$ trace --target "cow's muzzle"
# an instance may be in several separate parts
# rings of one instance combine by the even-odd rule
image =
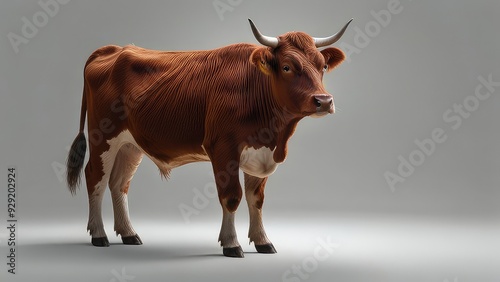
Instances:
[[[332,95],[327,94],[315,94],[317,95],[313,95],[313,101],[316,107],[316,114],[313,116],[321,116],[325,115],[329,113],[332,114],[335,112],[335,108]]]

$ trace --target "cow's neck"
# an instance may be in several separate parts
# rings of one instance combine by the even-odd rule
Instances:
[[[288,123],[284,124],[284,128],[278,133],[277,140],[277,144],[276,149],[274,153],[273,158],[275,162],[280,163],[284,161],[287,155],[287,149],[288,141],[293,134],[297,125],[301,118],[296,118],[294,119],[289,121]]]
[[[284,161],[287,155],[287,145],[288,141],[293,134],[298,122],[303,118],[291,113],[287,108],[282,106],[276,101],[271,93],[259,92],[257,98],[260,103],[254,103],[257,107],[254,112],[258,112],[258,125],[251,134],[249,145],[253,147],[260,147],[265,146],[275,151],[273,157],[275,162],[280,163]],[[261,112],[262,108],[267,110]]]

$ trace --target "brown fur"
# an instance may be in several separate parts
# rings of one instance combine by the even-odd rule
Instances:
[[[267,147],[274,151],[273,160],[278,163],[285,161],[287,153],[287,142],[294,132],[298,122],[304,117],[316,113],[315,94],[329,95],[323,87],[322,80],[325,64],[330,71],[344,59],[342,51],[333,47],[318,51],[311,37],[304,33],[296,32],[279,36],[279,45],[275,48],[246,44],[237,44],[206,51],[170,52],[149,50],[133,46],[105,46],[95,51],[88,59],[84,73],[84,90],[80,123],[80,132],[72,145],[68,159],[68,184],[73,194],[78,183],[85,153],[83,128],[87,113],[90,157],[85,169],[88,195],[93,195],[95,187],[104,175],[101,155],[111,148],[107,141],[128,129],[137,143],[148,155],[161,162],[179,165],[208,158],[212,163],[221,205],[228,211],[234,212],[240,203],[242,191],[238,177],[238,170],[241,151],[246,147],[260,148]],[[258,197],[256,204],[260,210],[263,205],[265,180],[255,180],[254,191]],[[124,182],[122,192],[127,193],[130,182]],[[133,157],[134,164],[139,164],[141,155]],[[169,168],[162,168],[162,175],[168,176]]]

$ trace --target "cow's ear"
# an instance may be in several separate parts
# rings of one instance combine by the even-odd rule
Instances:
[[[262,47],[253,51],[250,57],[250,62],[260,69],[260,71],[267,75],[271,75],[271,63],[273,56],[267,47]]]
[[[325,59],[325,61],[328,66],[328,71],[332,70],[333,69],[341,63],[345,58],[343,51],[337,48],[333,47],[322,50],[321,52],[323,55]]]

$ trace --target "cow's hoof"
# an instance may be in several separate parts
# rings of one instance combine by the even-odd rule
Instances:
[[[224,248],[223,247],[223,252],[224,256],[228,257],[243,258],[244,258],[244,254],[242,249],[241,246],[236,246],[238,247]]]
[[[276,250],[272,243],[268,243],[270,244],[259,245],[255,245],[255,247],[258,253],[273,254],[278,252]]]
[[[122,240],[123,244],[130,245],[141,245],[143,244],[141,239],[140,238],[136,233],[135,235],[126,237],[122,237]]]
[[[101,237],[99,238],[92,238],[92,240],[91,241],[93,246],[100,247],[109,247],[110,245],[107,237]]]

